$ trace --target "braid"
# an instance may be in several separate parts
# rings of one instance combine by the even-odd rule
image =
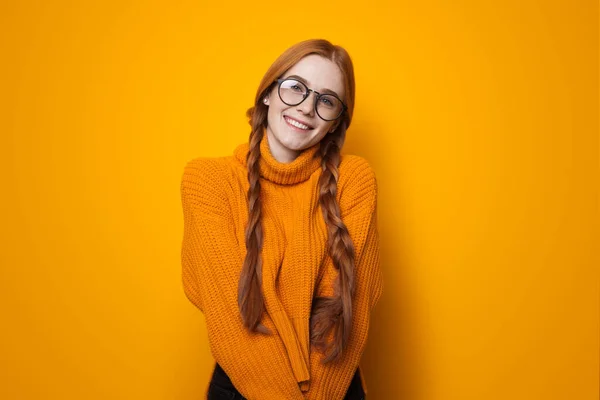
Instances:
[[[246,112],[251,121],[252,129],[249,141],[249,150],[247,155],[248,177],[249,184],[248,195],[248,222],[245,233],[245,242],[247,251],[240,276],[238,287],[238,303],[244,326],[253,331],[270,334],[270,330],[259,322],[265,306],[262,291],[262,263],[261,250],[263,243],[262,210],[262,204],[260,194],[259,166],[260,154],[260,143],[263,136],[263,122],[266,116],[257,114],[266,114],[264,109],[253,107]]]
[[[333,133],[324,138],[321,143],[322,165],[322,173],[319,180],[319,200],[328,231],[328,237],[327,248],[334,265],[339,272],[334,283],[334,297],[314,297],[311,318],[311,342],[318,349],[324,353],[329,352],[323,363],[339,359],[348,342],[352,323],[352,300],[355,290],[355,250],[347,228],[342,220],[339,205],[336,200],[337,186],[339,176],[340,150],[344,141],[346,131],[345,126],[341,126]],[[327,344],[328,336],[333,329],[333,343]]]

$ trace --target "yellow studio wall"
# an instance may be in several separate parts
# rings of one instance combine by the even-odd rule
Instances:
[[[377,172],[380,193],[379,212],[385,292],[373,315],[369,342],[363,360],[370,400],[598,400],[599,310],[598,3],[588,2],[508,1],[351,3],[347,2],[282,3],[168,2],[129,1],[77,2],[5,1],[0,5],[1,81],[0,111],[2,203],[0,302],[2,306],[0,399],[202,399],[213,367],[202,314],[183,296],[180,274],[180,247],[183,230],[179,186],[184,164],[194,157],[227,155],[250,134],[245,115],[264,71],[285,48],[302,39],[322,37],[347,48],[355,62],[357,89],[355,114],[343,152],[365,156]]]

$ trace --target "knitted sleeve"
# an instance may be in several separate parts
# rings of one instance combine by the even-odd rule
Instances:
[[[224,174],[224,166],[215,159],[207,158],[198,158],[185,165],[181,183],[181,197],[183,210],[184,228],[181,256],[183,288],[188,299],[203,312],[205,319],[211,353],[243,396],[250,400],[279,400],[283,399],[302,400],[304,397],[293,374],[284,346],[279,336],[250,333],[243,326],[237,303],[237,292],[239,276],[243,262],[242,254],[237,239],[227,192],[228,184]],[[276,331],[268,314],[264,313],[262,323],[272,331]]]
[[[346,173],[350,177],[341,194],[340,203],[341,217],[347,228],[355,248],[355,275],[356,291],[353,300],[353,311],[352,328],[348,344],[340,360],[334,363],[321,364],[322,353],[311,351],[310,358],[311,368],[310,372],[311,380],[310,389],[306,398],[317,400],[342,400],[357,369],[366,344],[371,312],[383,293],[383,277],[380,265],[380,252],[377,219],[377,183],[375,173],[364,158],[354,156]],[[333,296],[333,283],[338,273],[330,257],[326,257],[325,273],[317,286],[317,296]]]

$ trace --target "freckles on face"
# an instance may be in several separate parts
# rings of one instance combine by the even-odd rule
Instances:
[[[315,111],[316,94],[311,91],[306,99],[297,105],[291,106],[283,102],[279,95],[278,84],[275,84],[268,97],[268,130],[282,145],[292,150],[301,150],[309,147],[319,142],[329,131],[333,129],[337,121],[326,121],[320,118]],[[299,62],[282,74],[281,78],[287,78],[293,75],[295,79],[305,84],[308,88],[320,93],[325,93],[329,90],[337,94],[343,102],[345,94],[342,73],[337,65],[329,60],[317,55],[310,55],[302,58]]]

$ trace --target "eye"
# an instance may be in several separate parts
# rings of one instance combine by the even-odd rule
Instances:
[[[292,93],[298,94],[302,94],[305,92],[305,88],[303,84],[296,80],[292,79],[288,79],[281,83],[281,88],[287,90]]]
[[[327,98],[323,97],[320,99],[322,103],[328,106],[332,106],[334,104]]]

